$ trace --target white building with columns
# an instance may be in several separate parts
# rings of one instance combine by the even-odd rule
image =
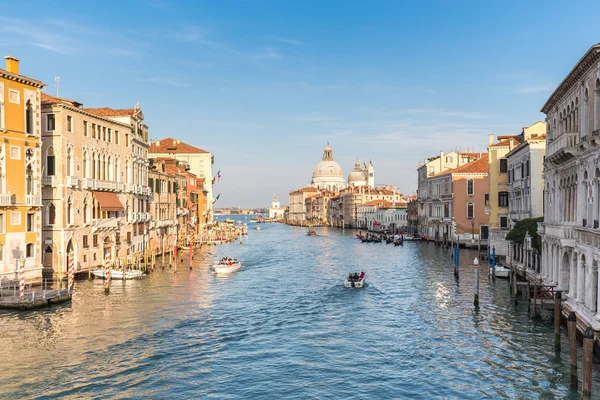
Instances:
[[[600,259],[600,227],[598,221],[600,217],[600,134],[600,43],[590,48],[551,95],[541,110],[546,114],[547,130],[547,143],[544,167],[545,189],[545,208],[542,238],[542,262],[541,277],[545,283],[555,283],[566,292],[565,309],[577,312],[579,327],[592,326],[596,332],[600,332],[600,314],[598,308],[600,301],[598,287],[598,263]]]

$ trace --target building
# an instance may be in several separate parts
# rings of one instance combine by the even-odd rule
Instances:
[[[41,259],[41,189],[41,173],[42,167],[40,114],[41,104],[41,89],[45,87],[44,83],[20,74],[20,61],[17,57],[6,56],[6,69],[0,69],[0,128],[3,138],[0,148],[0,279],[16,279],[20,262],[24,262],[26,279],[37,279],[42,276]]]
[[[546,151],[546,133],[540,135],[536,134],[526,139],[519,145],[508,153],[506,155],[508,170],[509,214],[509,227],[512,229],[517,222],[523,219],[542,217],[544,214],[543,193],[544,189],[543,170],[543,163]]]
[[[315,166],[311,182],[311,186],[318,189],[322,189],[334,192],[338,191],[346,186],[342,169],[337,162],[334,161],[332,150],[328,143],[324,150],[322,160]]]
[[[363,186],[367,186],[373,188],[375,187],[374,174],[374,166],[370,160],[368,168],[364,162],[362,167],[362,169],[357,157],[354,168],[351,172],[348,177],[348,186],[353,187]]]
[[[286,209],[286,207],[282,207],[281,208],[280,203],[277,199],[276,195],[274,194],[273,200],[269,209],[269,218],[273,220],[282,220]]]
[[[427,183],[422,186],[426,194],[420,198],[425,213],[420,216],[420,225],[419,229],[422,237],[428,240],[438,240],[446,243],[450,242],[464,244],[472,244],[480,238],[484,239],[488,221],[485,206],[489,183],[488,178],[488,153],[480,153],[477,159],[461,166],[438,174],[428,179]]]
[[[305,187],[292,192],[289,195],[289,204],[288,223],[295,225],[303,225],[307,223],[307,213],[305,208],[306,198],[316,198],[319,194],[319,190],[315,187]]]
[[[595,44],[588,50],[553,92],[541,110],[546,115],[547,133],[546,155],[544,164],[545,200],[544,219],[542,233],[542,260],[540,272],[527,270],[528,274],[540,278],[546,283],[556,283],[563,292],[564,311],[576,311],[578,325],[583,328],[592,327],[596,332],[600,331],[598,264],[600,256],[600,169],[598,162],[600,158],[600,65],[600,44]]]
[[[372,200],[357,206],[357,228],[375,231],[382,231],[394,233],[404,232],[406,228],[407,224],[406,201],[401,201],[397,203],[384,200]]]
[[[108,108],[84,108],[81,102],[42,94],[42,185],[43,218],[42,233],[44,242],[43,251],[43,265],[46,276],[56,275],[60,278],[67,273],[69,253],[73,252],[76,271],[102,266],[107,255],[113,260],[141,252],[147,247],[146,228],[150,222],[149,205],[150,188],[147,183],[147,155],[143,143],[148,129],[143,123],[143,115],[137,106],[131,109],[115,110]]]
[[[173,158],[187,163],[190,167],[190,172],[194,174],[198,179],[204,179],[204,188],[206,191],[206,207],[202,212],[202,220],[201,222],[203,231],[208,226],[212,225],[213,219],[213,183],[212,166],[214,162],[214,156],[209,152],[199,148],[171,138],[165,138],[151,143],[149,149],[151,156],[158,158],[162,157]]]
[[[391,203],[396,202],[400,202],[402,196],[398,188],[392,186],[378,187],[372,188],[369,186],[350,186],[340,191],[342,218],[336,221],[331,221],[331,226],[357,227],[358,223],[357,206],[373,200],[384,200]]]

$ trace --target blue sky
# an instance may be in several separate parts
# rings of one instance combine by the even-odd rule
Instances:
[[[548,1],[508,2],[465,1],[374,2],[360,1],[212,1],[176,2],[149,0],[137,2],[35,2],[35,13],[23,13],[21,2],[0,2],[0,50],[21,58],[21,73],[48,83],[48,93],[55,94],[54,76],[61,76],[60,95],[80,101],[88,107],[130,108],[139,100],[154,139],[172,136],[215,153],[215,172],[220,169],[223,176],[213,189],[222,195],[216,207],[236,206],[251,207],[267,205],[275,191],[286,204],[288,191],[307,184],[328,140],[347,177],[356,159],[374,161],[377,182],[397,185],[407,195],[415,191],[417,163],[427,156],[455,149],[485,150],[488,134],[516,134],[525,126],[544,118],[539,110],[551,92],[591,45],[600,41],[599,28],[588,19],[574,23],[599,8],[596,2],[586,1],[570,4]]]

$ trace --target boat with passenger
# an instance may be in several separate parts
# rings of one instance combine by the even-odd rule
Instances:
[[[110,278],[116,280],[123,280],[125,274],[125,279],[135,279],[143,277],[145,273],[139,270],[126,270],[124,274],[122,269],[114,269],[110,268]],[[98,278],[105,278],[105,274],[106,270],[104,269],[98,269],[91,271],[93,275]]]
[[[226,274],[231,273],[236,271],[242,267],[241,263],[235,258],[231,259],[232,258],[223,257],[217,265],[213,265],[213,270],[218,274]]]
[[[315,231],[311,229],[311,230],[308,231],[307,235],[310,236],[317,236],[317,235],[316,231]]]
[[[363,288],[366,282],[366,276],[364,272],[360,272],[360,274],[357,272],[353,272],[355,273],[350,273],[344,282],[344,287],[347,288]]]

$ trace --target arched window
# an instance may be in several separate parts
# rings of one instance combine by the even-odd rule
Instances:
[[[47,166],[46,164],[47,169],[46,174],[49,176],[54,176],[55,174],[55,156],[53,147],[50,147],[47,152]]]
[[[26,169],[26,194],[29,195],[33,195],[34,193],[33,169],[31,165],[28,165]]]
[[[34,135],[34,129],[33,112],[33,108],[30,100],[27,100],[26,107],[26,133],[30,135]]]
[[[107,169],[106,180],[114,181],[113,180],[113,174],[112,161],[110,156],[109,155],[107,162]]]
[[[48,225],[54,225],[56,221],[56,209],[54,204],[52,203],[51,202],[48,206]]]
[[[33,258],[34,256],[34,244],[32,243],[28,243],[26,246],[26,258]]]
[[[600,79],[596,79],[594,95],[594,130],[600,129]]]
[[[83,157],[82,163],[83,165],[83,175],[82,173],[83,178],[88,178],[88,163],[87,156],[88,158],[87,152],[84,152]]]
[[[67,157],[66,164],[67,172],[67,176],[72,176],[72,160],[73,162],[72,156],[72,152],[71,148],[68,148],[67,151]]]
[[[68,199],[67,208],[67,225],[72,225],[73,223],[73,203],[72,198],[70,198]]]
[[[88,223],[88,214],[89,210],[87,197],[84,201],[83,206],[83,223],[86,224]]]
[[[474,179],[471,178],[467,180],[467,195],[471,196],[474,195]]]
[[[467,205],[467,218],[472,219],[474,218],[474,203],[472,202],[468,202]]]
[[[96,157],[95,153],[92,153],[91,168],[91,174],[90,178],[92,179],[96,179]]]

